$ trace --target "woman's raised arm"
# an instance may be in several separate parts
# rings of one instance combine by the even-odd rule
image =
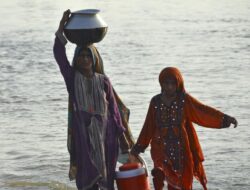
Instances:
[[[73,70],[67,58],[66,53],[65,45],[67,42],[67,41],[63,34],[63,30],[64,26],[67,22],[69,18],[70,12],[70,10],[66,10],[68,11],[65,11],[59,25],[59,27],[56,33],[55,34],[56,36],[53,49],[54,56],[66,83],[68,91],[69,91],[69,88]]]

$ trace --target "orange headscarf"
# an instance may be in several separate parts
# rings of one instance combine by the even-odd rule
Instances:
[[[168,77],[169,78],[174,78],[176,80],[177,88],[177,92],[185,92],[184,83],[184,81],[180,71],[177,68],[173,67],[168,67],[164,68],[161,72],[159,76],[159,80],[161,87],[162,85]]]

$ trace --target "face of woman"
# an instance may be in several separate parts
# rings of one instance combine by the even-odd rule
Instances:
[[[174,96],[176,94],[177,90],[177,83],[175,79],[173,78],[167,78],[163,84],[162,83],[163,92],[168,96]]]
[[[79,70],[87,70],[92,69],[92,64],[93,64],[91,52],[86,49],[84,49],[80,54],[77,59],[76,62],[76,68]]]

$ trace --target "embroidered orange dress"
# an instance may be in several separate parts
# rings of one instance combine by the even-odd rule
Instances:
[[[205,190],[207,182],[205,172],[201,162],[205,160],[204,159],[197,135],[192,123],[193,122],[199,125],[210,128],[222,128],[226,127],[224,123],[226,115],[219,111],[203,104],[185,92],[182,78],[179,72],[173,69],[164,74],[166,75],[164,76],[173,75],[177,81],[177,85],[178,95],[176,100],[169,106],[165,105],[161,98],[162,94],[159,94],[153,97],[150,103],[146,119],[138,139],[131,152],[133,154],[138,154],[144,151],[149,144],[151,145],[151,156],[154,164],[154,168],[158,168],[164,172],[167,183],[174,188],[184,190],[192,190],[193,176],[195,176],[200,182]],[[161,77],[165,77],[160,75],[160,84],[161,82]]]

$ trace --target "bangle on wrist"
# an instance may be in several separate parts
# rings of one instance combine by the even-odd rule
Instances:
[[[63,33],[58,30],[55,34],[64,46],[65,44],[66,46],[67,40],[64,36]]]

